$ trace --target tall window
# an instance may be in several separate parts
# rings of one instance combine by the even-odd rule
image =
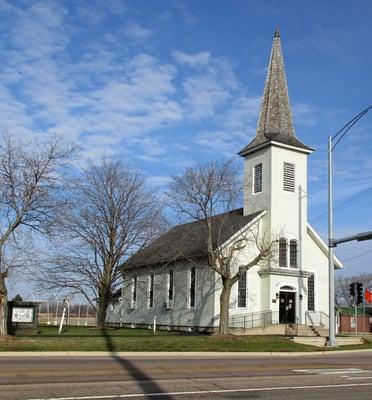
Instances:
[[[283,168],[283,187],[284,191],[294,192],[295,190],[295,165],[291,163],[285,162],[284,161]]]
[[[254,166],[253,179],[254,184],[253,185],[253,192],[256,193],[262,192],[262,163],[261,163]]]
[[[290,243],[290,267],[295,268],[299,267],[298,266],[298,244],[296,240],[291,240]]]
[[[149,308],[151,308],[153,307],[154,291],[154,274],[151,274],[149,278]]]
[[[190,271],[190,278],[189,297],[189,306],[191,307],[195,307],[195,300],[196,294],[195,290],[196,286],[196,268],[194,267],[192,267]]]
[[[246,272],[240,276],[238,283],[238,307],[244,307],[244,309],[247,305],[247,272]]]
[[[132,277],[132,295],[131,304],[131,308],[134,309],[136,308],[137,292],[137,276],[133,276],[135,277]]]
[[[287,240],[284,238],[280,238],[279,243],[279,267],[287,267]]]
[[[174,287],[173,274],[173,270],[171,270],[168,272],[167,287],[167,299],[169,300],[173,300]]]
[[[313,274],[308,277],[308,310],[311,311],[315,311],[315,281],[314,274]]]

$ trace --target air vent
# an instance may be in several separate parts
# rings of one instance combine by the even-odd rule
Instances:
[[[291,163],[284,162],[283,177],[283,187],[284,191],[294,192],[295,190],[295,165]]]
[[[261,163],[255,166],[254,167],[254,193],[257,193],[262,192],[262,165]]]

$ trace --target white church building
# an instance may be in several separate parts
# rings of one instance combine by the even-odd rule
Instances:
[[[232,237],[258,226],[271,236],[277,236],[276,257],[272,257],[265,265],[256,266],[248,270],[232,288],[229,309],[231,327],[247,329],[272,324],[328,325],[328,247],[307,221],[307,160],[313,149],[300,141],[294,131],[279,33],[277,29],[274,37],[255,138],[237,154],[244,160],[244,207],[225,214],[227,223],[223,235],[227,244]],[[197,239],[202,225],[200,221],[177,226],[171,229],[129,260],[123,267],[124,284],[122,301],[109,310],[108,321],[129,326],[152,326],[155,315],[158,326],[168,329],[186,329],[217,330],[219,322],[220,298],[221,289],[219,276],[208,267],[203,251],[204,242]],[[242,262],[248,262],[255,250],[245,248],[239,256]],[[342,268],[341,264],[335,257],[335,268]],[[177,250],[172,244],[177,244]]]

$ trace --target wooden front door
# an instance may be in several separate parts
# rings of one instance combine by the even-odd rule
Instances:
[[[295,306],[295,297],[296,293],[292,292],[280,291],[279,302],[279,322],[282,323],[295,323],[295,317],[296,313]]]

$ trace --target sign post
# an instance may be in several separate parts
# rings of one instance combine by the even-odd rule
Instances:
[[[60,334],[62,333],[63,325],[65,319],[66,313],[68,306],[68,304],[69,302],[67,297],[66,296],[63,300],[63,309],[62,316],[60,324],[58,333]]]

